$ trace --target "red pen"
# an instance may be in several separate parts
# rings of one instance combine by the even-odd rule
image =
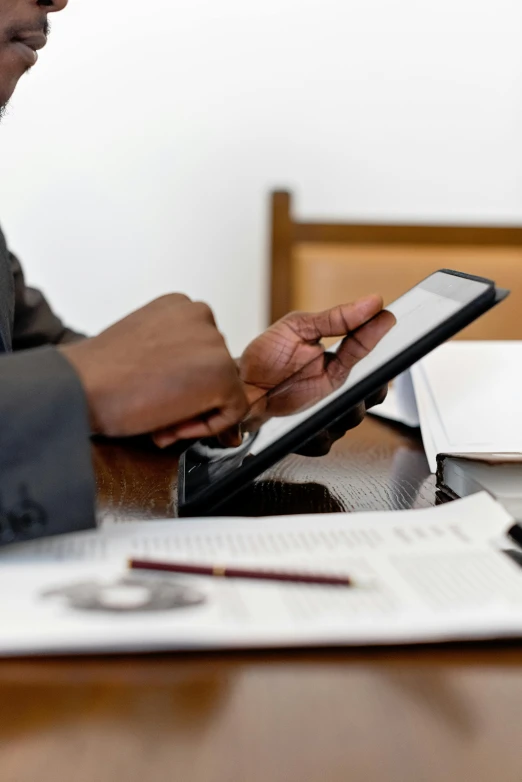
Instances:
[[[131,570],[143,570],[223,578],[270,581],[316,585],[349,587],[355,585],[350,577],[310,574],[306,573],[257,570],[227,567],[214,565],[214,566],[181,563],[131,559],[128,564]]]

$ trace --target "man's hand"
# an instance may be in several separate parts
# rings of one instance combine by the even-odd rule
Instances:
[[[238,423],[246,414],[248,406],[243,385],[240,381],[236,364],[230,355],[207,305],[193,302],[183,295],[174,294],[160,298],[114,325],[98,336],[80,343],[61,347],[61,351],[77,371],[86,392],[93,432],[109,436],[129,436],[156,432],[170,428],[169,443],[181,439],[214,436]]]
[[[318,358],[323,358],[325,351],[322,340],[329,337],[344,337],[377,315],[383,308],[382,298],[376,295],[372,295],[352,303],[343,305],[318,313],[293,312],[283,317],[258,337],[246,348],[239,362],[241,378],[248,387],[249,395],[252,401],[281,383]]]
[[[293,414],[319,401],[344,383],[354,365],[371,351],[394,324],[395,320],[391,313],[382,310],[382,299],[378,296],[370,296],[351,304],[340,305],[332,309],[317,313],[291,313],[277,322],[249,345],[239,361],[240,378],[244,382],[249,402],[253,405],[263,397],[266,401],[268,417]],[[329,337],[345,337],[336,354],[326,352],[322,340]],[[275,395],[269,394],[275,387],[279,387]],[[285,381],[290,378],[291,382],[285,387]]]
[[[342,385],[356,363],[370,352],[396,322],[392,314],[382,310],[382,298],[374,295],[319,313],[291,313],[272,326],[249,345],[238,362],[239,372],[250,407],[249,414],[242,428],[255,430],[271,417],[289,415],[309,407]],[[306,445],[301,453],[308,455],[322,455],[327,453],[334,441],[342,437],[347,430],[359,424],[370,407],[383,401],[387,391],[383,389],[357,408],[350,411],[330,429]],[[153,437],[158,446],[167,447],[180,440],[199,438],[199,422],[189,422],[158,433]],[[240,445],[239,427],[232,427],[219,437],[224,448]],[[321,340],[330,337],[346,337],[336,355],[327,353]],[[358,329],[357,336],[350,333]],[[284,382],[291,378],[286,387]],[[270,393],[277,386],[276,393]]]
[[[242,355],[239,364],[241,378],[245,384],[248,399],[252,407],[249,419],[249,428],[256,428],[269,417],[289,415],[305,409],[322,399],[342,385],[357,362],[371,351],[396,322],[391,313],[382,310],[382,299],[377,296],[370,296],[350,304],[342,305],[320,313],[291,313],[280,320],[250,344]],[[308,455],[321,455],[327,452],[335,440],[343,436],[346,431],[360,423],[369,407],[382,402],[386,396],[385,388],[348,414],[331,429],[309,443],[302,452]],[[346,336],[336,354],[326,353],[321,340],[328,337],[342,337]],[[269,393],[277,386],[276,393]],[[357,335],[350,333],[357,329]]]

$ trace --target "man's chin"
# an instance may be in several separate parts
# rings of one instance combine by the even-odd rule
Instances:
[[[8,108],[9,103],[21,78],[28,69],[21,71],[18,69],[14,72],[8,68],[9,63],[5,64],[3,57],[0,57],[0,120],[4,117]],[[2,1],[0,0],[0,6]]]
[[[0,85],[0,122],[5,116],[8,108],[9,102],[12,96],[12,92],[3,85]],[[2,86],[5,88],[2,90]]]

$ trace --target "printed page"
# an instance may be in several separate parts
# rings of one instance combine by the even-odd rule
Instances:
[[[1,553],[0,654],[138,651],[413,642],[519,634],[522,623],[522,570],[503,550],[511,547],[503,537],[513,519],[485,493],[434,509],[388,513],[292,517],[273,519],[218,519],[141,523],[103,533],[81,533],[6,549]],[[186,576],[127,570],[126,561],[130,556],[155,559],[347,575],[355,581],[354,587],[332,587]]]
[[[488,533],[498,525],[501,530],[511,518],[488,494],[482,494],[434,508],[407,511],[296,515],[257,519],[229,517],[138,522],[125,526],[113,527],[104,531],[94,530],[16,544],[0,549],[0,564],[4,566],[16,563],[104,562],[132,557],[166,557],[204,560],[219,564],[243,560],[284,559],[288,557],[336,557],[354,554],[389,553],[406,549],[447,548],[481,539],[484,524]]]

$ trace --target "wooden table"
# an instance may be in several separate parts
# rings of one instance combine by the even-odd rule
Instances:
[[[167,782],[522,782],[519,717],[522,713],[522,650],[517,644],[408,649],[185,655],[0,662],[0,782]],[[314,469],[318,482],[311,486],[263,485],[249,500],[263,503],[267,512],[304,508],[327,511],[343,505],[352,509],[424,507],[435,503],[435,491],[419,442],[396,429],[370,419],[340,442],[325,460],[310,462],[294,456],[270,477],[289,479]],[[171,517],[176,458],[137,448],[103,444],[95,448],[101,507],[116,516]],[[320,485],[334,476],[334,496]]]

